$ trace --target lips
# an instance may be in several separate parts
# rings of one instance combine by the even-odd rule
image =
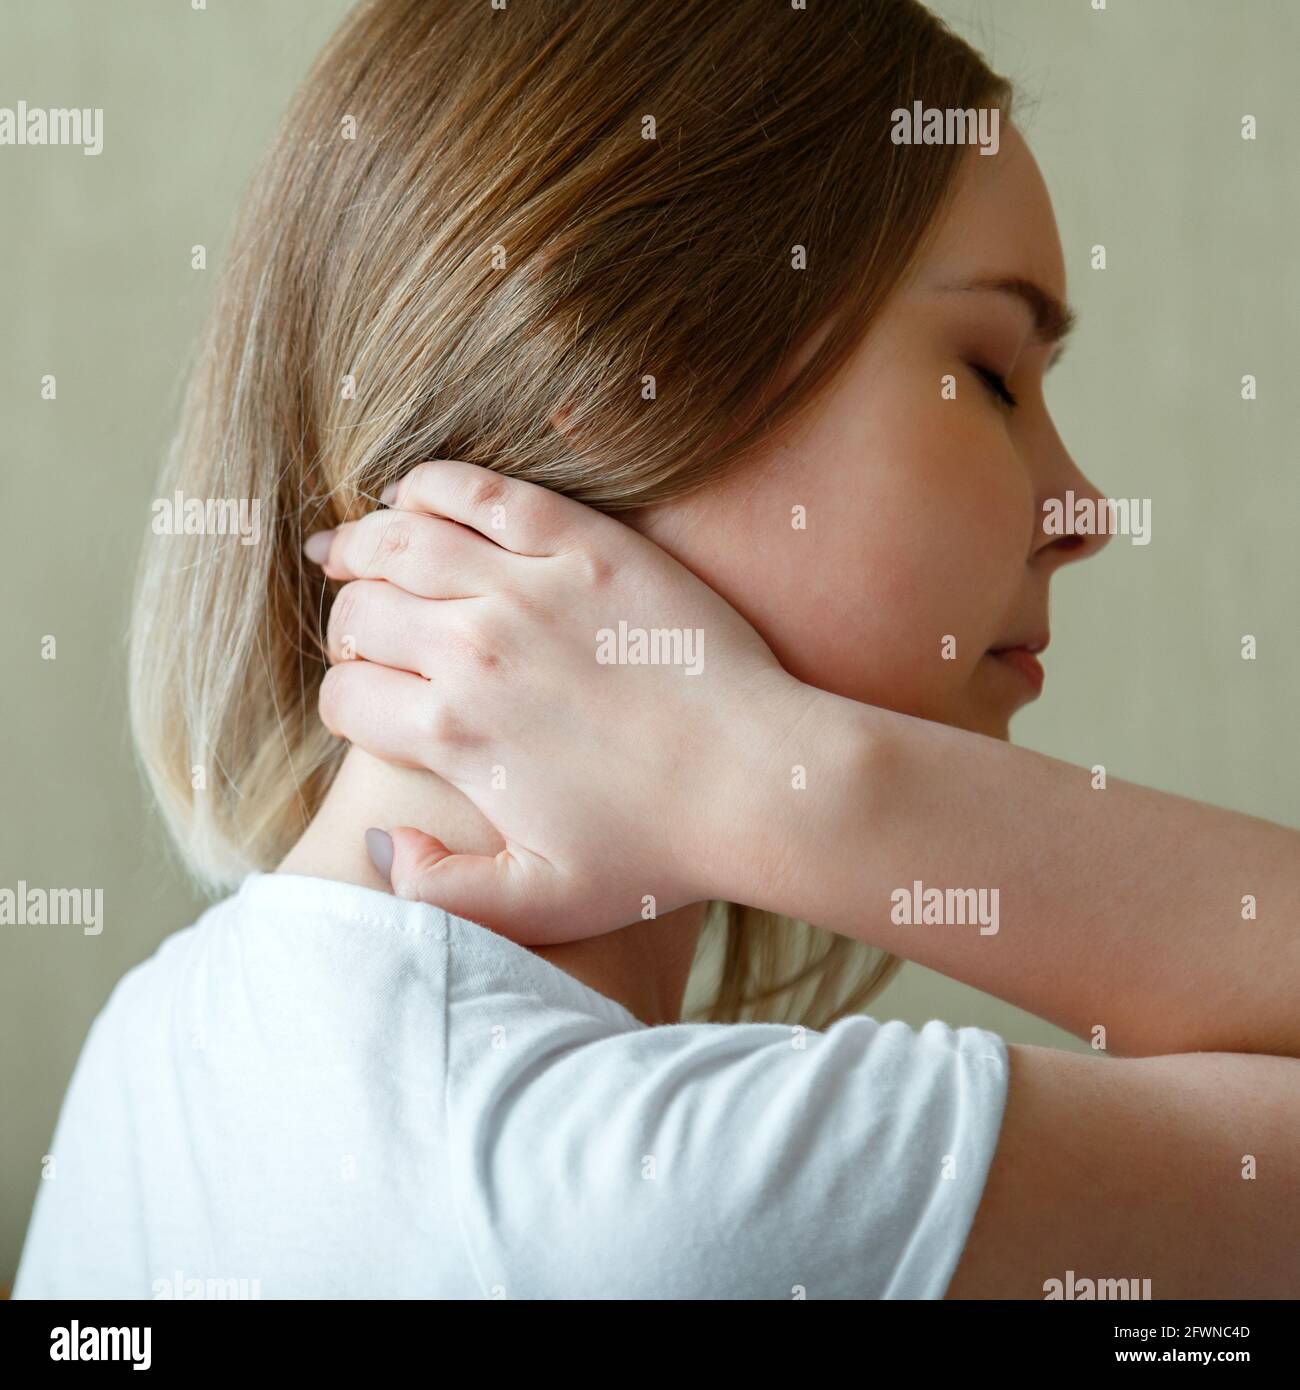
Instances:
[[[1046,649],[1050,641],[1050,634],[1044,633],[1022,639],[1011,641],[989,650],[992,655],[999,655],[1007,651],[1020,650],[1035,655]]]
[[[1044,633],[1027,637],[1019,641],[990,649],[989,654],[1009,670],[1015,673],[1028,684],[1035,696],[1041,692],[1046,675],[1036,655],[1048,646],[1051,635]]]
[[[1012,647],[989,653],[998,661],[1021,676],[1031,687],[1036,695],[1041,692],[1045,678],[1044,670],[1034,653],[1023,647]]]

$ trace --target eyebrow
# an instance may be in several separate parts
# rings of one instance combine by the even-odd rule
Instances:
[[[1033,281],[1019,276],[991,276],[945,285],[941,288],[954,291],[989,291],[1005,293],[1018,299],[1028,307],[1032,315],[1035,338],[1041,343],[1058,345],[1048,364],[1048,368],[1055,365],[1064,351],[1064,342],[1077,323],[1077,312]]]

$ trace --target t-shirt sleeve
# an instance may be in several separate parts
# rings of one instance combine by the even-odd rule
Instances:
[[[449,1114],[463,1230],[487,1296],[515,1298],[942,1298],[962,1253],[997,1143],[1007,1091],[1007,1047],[995,1033],[933,1021],[920,1028],[853,1015],[820,1032],[771,1024],[661,1026],[549,1048],[545,1037],[531,1038],[526,1049],[481,1055]]]

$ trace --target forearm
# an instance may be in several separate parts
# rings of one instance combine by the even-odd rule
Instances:
[[[1087,1038],[1103,1027],[1108,1051],[1131,1056],[1194,1051],[1260,1052],[1300,1057],[1300,832],[1117,780],[1095,790],[1091,771],[988,738],[816,692],[796,723],[769,741],[763,768],[752,773],[748,849],[737,898],[868,942],[976,986]],[[1257,906],[1254,919],[1242,905],[1248,894]]]

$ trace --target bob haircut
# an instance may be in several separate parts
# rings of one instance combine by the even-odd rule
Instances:
[[[191,873],[211,891],[278,864],[312,817],[345,751],[318,720],[323,618],[334,587],[302,560],[302,537],[369,511],[388,484],[425,459],[458,458],[530,480],[612,513],[678,497],[707,483],[820,397],[914,262],[949,201],[964,147],[892,142],[896,109],[1010,107],[1010,87],[917,0],[749,0],[741,4],[592,0],[371,0],[354,8],[312,68],[248,190],[190,375],[161,493],[258,503],[259,541],[214,533],[147,538],[138,578],[131,637],[131,719],[139,757]],[[701,1001],[687,1015],[717,1022],[766,1019],[820,1028],[866,1004],[900,962],[838,935],[738,904],[711,904],[691,984]],[[830,319],[832,331],[780,391],[770,391],[791,351]]]

